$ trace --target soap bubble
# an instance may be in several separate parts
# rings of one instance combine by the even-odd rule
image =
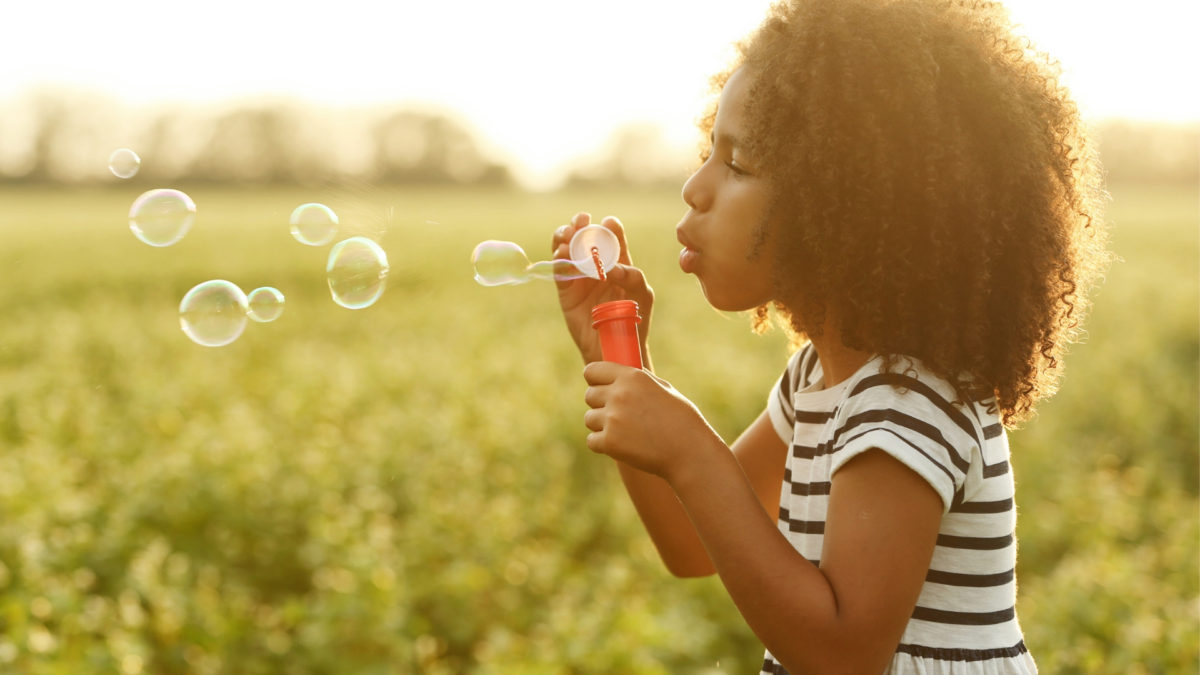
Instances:
[[[513,242],[489,240],[478,244],[472,253],[471,259],[475,272],[475,279],[480,285],[489,286],[510,285],[524,283],[529,280],[530,261],[523,249]]]
[[[138,239],[151,246],[160,247],[170,246],[182,239],[194,222],[196,211],[196,205],[189,196],[179,190],[169,189],[154,189],[141,194],[132,204],[129,214],[129,225],[131,230]]]
[[[319,203],[307,203],[299,206],[294,209],[289,219],[291,235],[300,243],[311,246],[321,246],[330,242],[337,233],[339,224],[338,218],[335,212],[327,206]]]
[[[233,283],[223,280],[210,280],[197,285],[186,293],[180,305],[180,322],[183,332],[193,341],[201,346],[216,347],[230,344],[240,336],[247,324],[248,300],[243,291]]]
[[[283,313],[285,300],[284,295],[278,289],[271,287],[261,287],[255,289],[248,294],[248,317],[254,321],[263,323],[274,321]]]
[[[141,159],[134,151],[127,148],[119,148],[111,153],[108,160],[108,167],[112,174],[117,177],[123,179],[128,179],[136,175],[140,167]]]
[[[593,225],[582,228],[573,236],[569,246],[571,259],[558,259],[531,263],[523,249],[513,242],[488,240],[476,245],[471,257],[477,283],[486,286],[515,285],[534,280],[567,281],[589,277],[603,281],[606,273],[615,267],[620,248],[616,235],[603,226]]]
[[[334,302],[349,309],[361,309],[372,305],[383,293],[389,268],[386,254],[378,244],[366,237],[352,237],[338,243],[331,249],[326,268],[328,285]]]
[[[581,271],[580,262],[562,259],[535,262],[531,264],[527,255],[519,245],[506,241],[487,240],[477,245],[473,251],[471,258],[475,273],[474,280],[484,286],[516,285],[534,280],[565,281],[584,278],[588,275]],[[592,265],[592,275],[596,274],[594,265],[589,258],[587,264]]]

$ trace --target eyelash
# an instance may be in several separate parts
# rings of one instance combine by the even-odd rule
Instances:
[[[739,177],[749,176],[751,174],[731,159],[722,163],[734,174]],[[700,159],[702,163],[708,162],[714,155],[712,144],[702,150],[700,154]]]

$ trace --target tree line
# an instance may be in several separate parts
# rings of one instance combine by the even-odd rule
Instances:
[[[68,91],[38,91],[0,105],[0,184],[81,184],[110,182],[106,159],[115,148],[130,147],[142,157],[141,176],[152,180],[219,183],[300,184],[351,179],[387,184],[449,184],[514,186],[513,167],[488,153],[470,125],[450,111],[398,105],[351,108],[322,107],[286,99],[246,101],[230,105],[159,106],[148,110],[126,107],[100,95]],[[1200,184],[1200,121],[1181,124],[1109,119],[1093,125],[1108,181]],[[659,128],[647,123],[630,123],[616,129],[601,153],[578,162],[565,176],[566,185],[679,184],[694,163],[693,156],[664,142]]]

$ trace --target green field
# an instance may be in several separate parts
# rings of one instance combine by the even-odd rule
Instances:
[[[196,226],[178,245],[156,250],[134,239],[125,222],[130,203],[145,188],[135,181],[112,190],[5,189],[0,197],[0,671],[27,673],[757,673],[762,651],[715,579],[675,581],[661,568],[609,461],[585,450],[581,363],[566,335],[549,283],[487,289],[474,283],[468,255],[481,239],[515,240],[536,260],[545,257],[551,230],[579,210],[623,216],[635,253],[657,290],[654,349],[657,370],[697,404],[728,440],[757,414],[788,353],[783,335],[752,336],[743,317],[716,314],[676,265],[673,226],[684,208],[676,192],[599,191],[544,195],[464,190],[236,189],[183,185],[199,206]],[[1028,643],[1044,673],[1195,673],[1200,659],[1200,512],[1198,494],[1200,252],[1195,191],[1115,187],[1110,213],[1118,261],[1097,296],[1088,339],[1069,354],[1061,392],[1012,438],[1020,510],[1020,613]],[[374,236],[390,256],[389,288],[376,306],[353,312],[332,303],[323,278],[327,249],[301,246],[287,232],[288,213],[306,201],[324,201],[340,213],[345,233]],[[178,302],[192,285],[213,278],[283,290],[288,306],[278,322],[250,325],[237,342],[217,350],[192,344],[179,329]]]

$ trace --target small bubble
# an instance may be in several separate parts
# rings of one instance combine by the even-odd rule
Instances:
[[[274,287],[261,287],[255,289],[248,294],[248,317],[257,322],[264,323],[274,321],[283,313],[285,300],[284,294]]]
[[[138,173],[140,167],[141,159],[134,151],[127,148],[119,148],[111,153],[108,160],[108,167],[111,173],[118,178],[125,179],[131,178]]]
[[[202,346],[217,347],[232,343],[240,336],[246,326],[249,307],[248,299],[242,290],[233,283],[223,280],[210,280],[193,287],[184,297],[180,305],[180,322],[183,332],[194,342]]]
[[[178,190],[170,189],[154,189],[141,194],[132,204],[129,214],[129,225],[131,230],[138,239],[151,246],[164,247],[174,244],[185,236],[195,220],[196,205],[188,195]]]
[[[368,307],[377,301],[384,291],[386,279],[389,269],[386,253],[377,243],[364,237],[352,237],[338,243],[331,249],[326,268],[328,285],[334,302],[349,309],[360,309]]]
[[[338,230],[339,221],[335,212],[327,206],[319,203],[307,203],[294,208],[289,220],[291,234],[300,243],[311,246],[321,246],[330,242],[335,236]]]

